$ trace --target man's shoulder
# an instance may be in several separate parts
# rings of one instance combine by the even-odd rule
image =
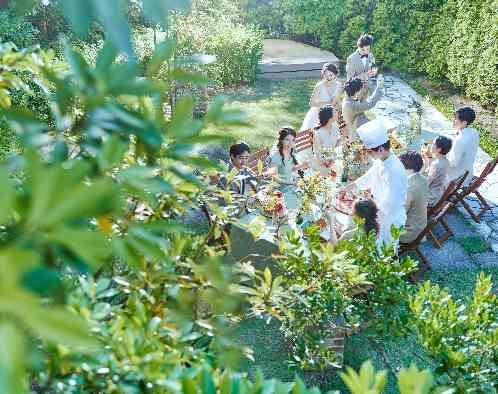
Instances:
[[[358,57],[359,57],[359,55],[357,51],[355,51],[349,55],[347,59],[348,63],[349,62],[354,59]]]

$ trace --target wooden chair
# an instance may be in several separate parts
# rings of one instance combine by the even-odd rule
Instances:
[[[452,230],[446,221],[443,215],[439,217],[439,213],[446,207],[448,203],[458,191],[462,185],[468,175],[468,170],[464,174],[449,183],[445,191],[437,203],[431,207],[428,207],[427,214],[428,218],[436,216],[439,218],[436,224],[440,224],[444,228],[445,232],[438,238],[432,229],[428,232],[428,236],[430,237],[433,242],[435,247],[441,248],[443,243],[447,240],[454,234]]]
[[[485,199],[479,192],[478,189],[483,183],[488,175],[492,173],[498,164],[498,156],[493,160],[488,163],[478,177],[474,176],[468,186],[461,187],[452,197],[452,202],[456,207],[460,203],[476,223],[480,223],[481,216],[487,211],[491,210],[491,207]],[[464,199],[471,194],[475,195],[480,203],[481,207],[477,214],[472,208]]]
[[[295,139],[295,149],[296,153],[298,153],[308,149],[312,149],[313,152],[314,148],[314,129],[309,129],[298,132]]]
[[[264,163],[266,159],[269,155],[269,148],[266,147],[252,154],[248,160],[248,167],[255,173],[257,173],[257,170],[258,162],[261,161]]]
[[[438,214],[430,218],[425,228],[417,237],[414,241],[405,244],[401,243],[399,250],[399,255],[406,254],[407,252],[414,251],[420,259],[422,263],[422,268],[414,275],[417,276],[421,273],[432,269],[431,263],[429,261],[425,256],[420,249],[420,245],[423,239],[430,234],[432,230],[439,222],[453,206],[452,203],[446,203],[446,205],[442,208]]]

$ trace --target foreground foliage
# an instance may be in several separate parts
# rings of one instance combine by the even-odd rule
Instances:
[[[442,378],[462,392],[476,390],[484,392],[492,392],[497,389],[498,375],[498,301],[490,278],[481,273],[478,278],[472,299],[467,305],[461,300],[454,300],[448,292],[436,285],[426,282],[419,289],[417,294],[410,299],[410,308],[413,313],[413,325],[422,343],[438,362],[438,367],[436,371]]]

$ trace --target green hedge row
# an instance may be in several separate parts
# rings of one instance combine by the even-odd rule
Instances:
[[[331,50],[343,59],[355,49],[356,40],[360,33],[369,32],[375,35],[374,51],[377,61],[392,69],[426,74],[434,79],[447,79],[470,96],[477,98],[483,105],[496,106],[498,101],[498,82],[496,65],[498,61],[498,2],[494,0],[331,0],[324,2],[317,0],[260,0],[262,7],[272,3],[278,3],[278,13],[272,26],[265,20],[263,26],[272,36],[280,28],[279,34],[286,33]],[[246,7],[246,20],[257,22],[258,12]],[[244,0],[248,4],[254,7],[254,0]]]

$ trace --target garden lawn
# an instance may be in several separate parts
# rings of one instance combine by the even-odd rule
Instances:
[[[291,125],[298,130],[309,107],[309,99],[316,80],[297,80],[275,81],[258,80],[253,86],[247,86],[234,90],[225,93],[228,108],[240,109],[246,112],[249,126],[233,128],[208,128],[204,133],[219,133],[231,136],[238,140],[245,140],[254,150],[274,144],[279,128],[286,125]]]

